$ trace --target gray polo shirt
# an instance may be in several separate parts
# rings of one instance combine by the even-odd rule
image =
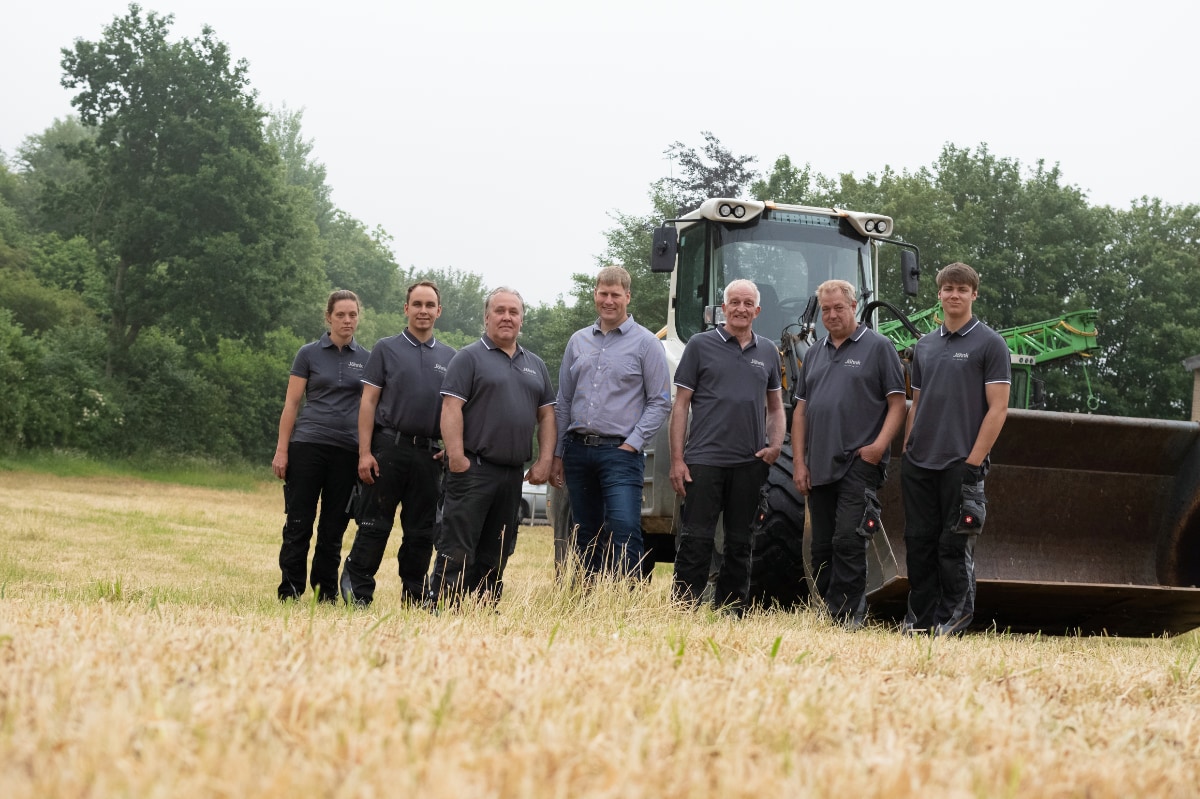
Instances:
[[[959,331],[949,334],[944,324],[937,330],[919,339],[915,346],[911,370],[912,389],[920,392],[916,413],[906,446],[908,457],[915,465],[928,469],[944,469],[966,458],[973,447],[987,410],[986,385],[997,383],[1011,384],[1010,353],[1004,338],[973,316]]]
[[[361,380],[370,352],[352,339],[348,345],[340,348],[332,342],[329,333],[324,333],[320,340],[304,345],[296,355],[290,373],[307,381],[305,389],[305,402],[297,418],[290,440],[303,443],[327,444],[357,451],[357,419],[361,388]]]
[[[827,336],[809,350],[797,382],[797,400],[804,401],[806,456],[812,485],[823,485],[839,481],[848,472],[858,450],[874,442],[882,428],[887,412],[887,397],[892,394],[905,394],[903,367],[894,346],[886,337],[860,324],[851,336],[836,348]],[[890,448],[884,452],[882,463],[886,464],[890,456]]]
[[[380,340],[369,358],[362,382],[379,388],[381,392],[374,419],[375,426],[399,431],[408,436],[440,438],[441,389],[450,361],[457,351],[433,337],[423,344],[406,329],[402,333]]]
[[[456,397],[464,401],[464,450],[489,462],[509,466],[521,466],[531,458],[533,434],[537,423],[537,411],[541,407],[555,404],[555,396],[546,365],[538,356],[519,346],[512,359],[485,334],[480,340],[463,348],[451,360],[441,391],[442,395]]]
[[[676,371],[674,385],[692,390],[690,431],[684,450],[685,463],[726,467],[754,463],[756,453],[766,445],[766,399],[768,391],[781,391],[781,370],[779,353],[772,341],[755,333],[745,349],[722,327],[694,335],[688,340]]]
[[[559,441],[555,453],[561,457],[566,436],[572,432],[624,438],[626,443],[641,452],[670,413],[670,373],[662,344],[650,331],[638,324],[630,316],[617,328],[604,334],[598,321],[572,335],[564,352],[555,411]]]

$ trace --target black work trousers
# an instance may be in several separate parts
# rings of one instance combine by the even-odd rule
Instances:
[[[752,527],[757,509],[761,488],[769,469],[765,461],[757,460],[751,463],[728,467],[687,464],[693,481],[685,487],[687,492],[683,502],[672,587],[672,599],[699,606],[709,575],[718,520],[722,521],[724,536],[724,556],[717,579],[713,602],[715,606],[742,609],[747,605],[752,551]]]
[[[375,576],[380,566],[399,507],[402,541],[397,553],[398,569],[404,600],[420,603],[426,590],[426,578],[432,553],[437,506],[441,487],[442,459],[433,459],[437,449],[431,445],[417,446],[411,438],[400,438],[382,431],[376,431],[372,441],[372,452],[378,464],[378,474],[371,485],[363,484],[358,529],[351,549],[344,562],[341,585],[343,598],[348,602],[364,605],[373,601],[376,584]]]
[[[811,559],[818,593],[834,620],[845,623],[861,622],[866,612],[867,548],[873,535],[879,527],[880,509],[877,491],[884,481],[886,473],[885,466],[867,463],[856,456],[845,476],[832,483],[812,487],[808,499],[812,535],[811,544]]]
[[[967,628],[973,619],[976,587],[973,552],[979,535],[956,532],[962,495],[962,483],[966,468],[964,461],[942,470],[925,469],[914,465],[905,457],[902,463],[902,489],[906,520],[905,531],[906,561],[910,590],[904,628],[908,630],[927,630],[939,634],[958,632]]]
[[[341,558],[342,539],[350,518],[347,507],[357,476],[357,452],[332,445],[297,442],[290,442],[288,450],[288,465],[284,487],[286,520],[282,532],[282,544],[279,557],[282,579],[277,591],[280,599],[299,598],[305,590],[309,546],[313,533],[313,523],[317,522],[316,541],[311,570],[311,584],[321,601],[336,602],[338,595],[338,568]],[[317,520],[318,500],[320,504],[320,516]]]
[[[471,463],[469,470],[460,473],[448,472],[445,478],[445,495],[442,519],[436,534],[436,556],[430,582],[429,599],[454,606],[465,593],[473,593],[485,601],[498,602],[502,593],[504,568],[515,548],[519,522],[523,467],[490,463],[468,453]]]

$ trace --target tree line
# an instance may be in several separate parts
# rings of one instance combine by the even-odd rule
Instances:
[[[291,361],[299,345],[320,335],[324,297],[333,287],[354,289],[366,307],[358,338],[367,346],[402,329],[404,290],[414,280],[432,278],[442,289],[441,338],[458,347],[479,335],[487,286],[477,273],[443,266],[399,266],[386,230],[369,228],[333,203],[326,175],[302,129],[303,110],[262,108],[250,86],[248,69],[207,26],[197,37],[172,38],[172,18],[132,5],[94,41],[78,40],[62,54],[63,85],[73,90],[76,114],[28,137],[12,158],[0,156],[0,449],[70,448],[109,457],[157,453],[268,461]],[[940,264],[964,260],[985,276],[976,309],[994,328],[1025,324],[1083,308],[1099,309],[1101,351],[1085,375],[1073,361],[1042,368],[1053,410],[1083,411],[1092,390],[1103,414],[1187,418],[1191,378],[1179,362],[1200,352],[1200,208],[1143,197],[1124,209],[1095,205],[1043,160],[1029,166],[979,147],[944,146],[936,161],[921,169],[824,176],[782,154],[761,174],[753,156],[735,154],[707,131],[699,148],[677,141],[666,148],[674,175],[650,182],[645,209],[613,213],[604,250],[579,269],[571,296],[528,308],[522,342],[544,358],[554,374],[569,334],[592,320],[591,279],[599,264],[622,263],[634,274],[633,313],[652,330],[666,321],[669,276],[649,273],[651,229],[715,195],[882,212],[894,217],[900,237],[920,247],[926,277],[908,311],[935,304],[932,274]],[[885,299],[899,301],[898,261],[885,260],[880,289]]]

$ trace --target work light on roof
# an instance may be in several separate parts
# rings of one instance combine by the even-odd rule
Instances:
[[[744,217],[746,210],[744,206],[739,206],[733,207],[733,214],[735,218],[740,219]]]
[[[721,217],[727,217],[731,215],[733,211],[731,206],[726,203],[719,206],[718,212]]]
[[[864,227],[867,232],[870,233],[875,231],[875,220],[869,218],[865,223]]]
[[[881,235],[886,233],[888,225],[886,220],[878,220],[876,224],[876,232]]]

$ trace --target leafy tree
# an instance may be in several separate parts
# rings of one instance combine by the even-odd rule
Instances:
[[[404,291],[399,285],[399,270],[390,249],[390,237],[381,227],[369,232],[362,222],[340,211],[336,210],[321,239],[321,247],[328,282],[334,289],[348,289],[356,292],[364,304],[373,308],[401,310],[404,302]]]
[[[1113,212],[1113,236],[1107,240],[1103,255],[1092,264],[1078,288],[1079,299],[1101,310],[1100,330],[1102,353],[1098,358],[1100,409],[1110,414],[1185,419],[1190,411],[1191,375],[1181,366],[1181,361],[1200,352],[1200,205],[1175,206],[1144,197],[1127,210]]]
[[[3,150],[0,148],[0,202],[10,205],[14,202],[15,195],[18,189],[18,184],[17,177],[10,168],[8,159]]]
[[[662,182],[665,196],[670,197],[679,216],[698,208],[705,200],[714,197],[740,198],[758,175],[748,167],[757,159],[749,155],[736,156],[710,132],[704,130],[702,134],[706,143],[699,152],[680,141],[673,142],[664,152],[679,171],[679,176],[673,174]]]
[[[108,400],[121,409],[122,423],[111,438],[97,442],[108,452],[127,455],[155,452],[192,455],[199,454],[221,457],[236,453],[239,449],[226,415],[231,412],[224,401],[223,393],[197,370],[184,347],[156,327],[147,328],[125,355],[127,361],[119,365],[120,382],[114,385]]]
[[[37,362],[31,364],[27,394],[32,400],[22,443],[26,448],[67,447],[104,455],[110,454],[109,443],[120,439],[125,430],[123,413],[119,399],[122,392],[120,383],[102,374],[106,348],[105,328],[93,321],[79,324],[61,326],[37,339],[40,344]]]
[[[1095,220],[1080,190],[1059,184],[1059,168],[1047,169],[1040,161],[1027,181],[1019,160],[995,157],[983,144],[974,152],[946,145],[936,165],[936,183],[950,198],[959,233],[956,251],[947,255],[973,265],[983,277],[979,300],[992,326],[1005,327],[1053,317],[1065,310],[1081,260],[1088,257],[1084,244],[1096,236]]]
[[[80,295],[71,291],[43,285],[31,272],[0,268],[0,308],[9,310],[13,320],[28,332],[35,333],[48,331],[60,325],[78,324],[94,317]]]
[[[75,117],[69,116],[61,120],[57,119],[42,133],[26,137],[18,151],[16,161],[20,169],[21,185],[17,204],[22,214],[36,230],[55,232],[68,238],[87,229],[88,215],[72,197],[87,181],[87,169],[81,159],[82,150],[95,141],[96,129],[85,126]]]
[[[252,462],[268,462],[274,449],[291,363],[303,340],[282,329],[268,334],[262,346],[250,346],[244,342],[221,339],[215,352],[199,354],[199,372],[209,390],[221,398],[222,438],[226,439],[228,447]]]
[[[34,349],[36,342],[26,337],[22,327],[7,309],[0,307],[0,374],[6,376],[0,382],[0,452],[12,452],[23,442],[31,396],[29,376],[29,362],[38,357]]]
[[[17,212],[4,198],[0,195],[0,268],[23,269],[28,268],[29,253],[27,249],[30,237]]]
[[[782,203],[812,205],[813,179],[809,163],[802,168],[794,166],[789,156],[781,155],[776,160],[771,172],[765,179],[755,180],[750,189],[751,197],[761,201],[774,201]]]
[[[51,232],[40,236],[31,244],[29,262],[30,270],[44,285],[75,293],[90,308],[97,313],[103,313],[108,308],[107,276],[112,255],[106,247],[94,248],[81,235],[65,240],[56,233]]]
[[[365,305],[375,309],[389,308],[395,303],[399,279],[398,268],[390,249],[391,237],[381,227],[369,231],[364,224],[333,205],[325,165],[312,158],[313,142],[303,136],[301,128],[304,109],[292,110],[285,105],[281,109],[271,111],[265,131],[266,139],[279,150],[284,181],[288,185],[304,191],[309,200],[312,217],[317,226],[326,281],[331,288],[354,290]]]
[[[321,279],[314,225],[299,190],[283,184],[278,152],[264,141],[262,117],[248,84],[246,62],[236,61],[207,25],[197,39],[168,40],[173,17],[143,12],[133,3],[125,16],[116,18],[98,42],[79,40],[63,51],[64,87],[79,90],[72,101],[83,124],[99,128],[94,144],[84,150],[95,239],[109,242],[117,258],[109,278],[111,338],[115,353],[124,352],[150,325],[165,324],[197,346],[225,337],[260,339],[291,306],[318,301]]]
[[[279,110],[271,109],[264,132],[267,140],[277,148],[281,157],[284,181],[287,185],[302,187],[308,190],[312,198],[314,219],[321,237],[326,235],[337,211],[331,199],[332,189],[326,182],[327,172],[325,165],[312,157],[313,141],[303,137],[301,128],[304,109],[291,110],[285,103]]]

